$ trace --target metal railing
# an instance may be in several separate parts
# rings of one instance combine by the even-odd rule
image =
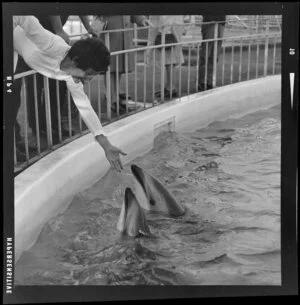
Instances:
[[[109,68],[105,75],[98,75],[89,83],[85,85],[85,91],[102,124],[105,125],[124,117],[174,99],[173,89],[177,88],[176,93],[177,98],[198,92],[200,77],[203,77],[199,72],[200,65],[204,70],[204,85],[207,90],[208,78],[212,76],[212,88],[274,74],[281,73],[281,31],[271,31],[267,22],[264,32],[242,35],[231,35],[225,31],[225,36],[218,38],[219,23],[211,22],[214,27],[214,37],[203,40],[201,36],[188,40],[184,40],[169,44],[165,44],[165,33],[162,31],[162,45],[151,45],[113,52],[111,52],[112,61],[115,61],[115,93],[111,83],[111,69]],[[33,71],[29,71],[15,75],[15,80],[22,79],[22,87],[21,94],[23,115],[21,121],[24,146],[22,158],[15,150],[15,174],[17,174],[50,152],[67,143],[89,132],[73,103],[68,89],[65,96],[61,96],[61,82],[51,80]],[[103,36],[108,49],[110,48],[110,33],[117,31],[133,31],[135,38],[139,29],[150,29],[149,27],[139,28],[134,27],[129,29],[113,30],[103,32]],[[183,55],[184,61],[179,61],[177,65],[170,65],[168,73],[165,66],[176,51]],[[170,90],[165,90],[165,84],[169,77]],[[33,100],[28,100],[29,89],[33,92]],[[133,69],[129,71],[129,58],[133,63]],[[186,27],[192,24],[184,23],[175,26]],[[56,110],[54,113],[51,103],[56,103]],[[115,111],[111,108],[114,101],[117,105]],[[72,39],[82,38],[82,35],[75,35]],[[29,118],[27,114],[31,114],[31,126],[29,126]],[[28,112],[28,108],[34,109],[34,114]],[[119,79],[120,71],[124,72],[121,80]],[[222,47],[218,53],[218,46],[221,42]],[[207,52],[212,48],[212,56]],[[40,130],[43,124],[44,130]],[[15,148],[19,145],[15,142]],[[124,106],[120,108],[122,102]]]

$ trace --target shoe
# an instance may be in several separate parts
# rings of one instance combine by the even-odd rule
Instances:
[[[171,98],[174,97],[176,97],[178,94],[176,89],[172,89],[172,96],[170,90],[166,88],[164,90],[164,97],[166,97],[167,98],[171,96]],[[160,98],[161,96],[161,91],[157,91],[156,93],[155,91],[155,97],[156,97]]]
[[[198,90],[199,92],[204,91],[205,91],[205,85],[202,83],[198,85]]]
[[[172,99],[172,97],[176,97],[178,94],[176,89],[172,89],[172,95],[171,92],[169,89],[165,88],[164,91],[165,98],[166,97],[170,97],[170,95]]]
[[[122,101],[126,100],[126,94],[119,94],[119,100],[120,98],[119,105],[119,114],[123,114],[126,113],[126,103],[122,103]],[[117,113],[117,102],[113,102],[111,105],[111,112],[113,113]],[[106,95],[104,95],[105,103],[107,102],[107,98]],[[128,96],[128,100],[132,98]]]
[[[120,95],[119,93],[119,98],[122,100],[126,100],[126,94],[125,93],[121,93]],[[128,96],[128,100],[132,100],[132,98],[129,94]]]
[[[206,90],[205,88],[205,84],[203,83],[202,83],[198,85],[198,91],[204,91],[208,90],[213,89],[212,85],[208,84],[206,84]]]
[[[123,114],[126,113],[126,105],[122,104],[119,103],[119,114]],[[116,102],[111,105],[111,110],[113,113],[117,113],[117,104]]]

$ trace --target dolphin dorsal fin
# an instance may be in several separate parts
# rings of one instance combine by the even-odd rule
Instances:
[[[143,191],[138,193],[139,199],[143,207],[148,210],[158,211],[165,212],[172,216],[177,217],[183,215],[185,211],[184,207],[176,201],[172,195],[167,189],[162,182],[155,178],[151,175],[138,166],[132,163],[131,168],[133,175],[136,179],[137,183]]]

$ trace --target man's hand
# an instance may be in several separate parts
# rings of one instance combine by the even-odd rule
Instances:
[[[107,159],[111,165],[113,169],[114,169],[119,172],[124,168],[120,159],[120,154],[125,155],[127,154],[123,152],[123,151],[116,147],[111,144],[107,138],[103,135],[99,135],[95,137],[98,142],[102,147],[105,153]]]
[[[64,39],[64,41],[68,44],[70,44],[70,39],[68,34],[63,30],[62,30],[58,32],[57,31],[57,35]]]
[[[49,16],[49,19],[51,23],[55,34],[59,36],[64,39],[64,41],[68,44],[70,43],[70,39],[68,34],[64,31],[62,22],[61,21],[61,17],[56,15],[54,16]]]
[[[85,15],[79,15],[80,18],[82,23],[84,26],[87,32],[87,36],[86,38],[90,36],[88,35],[93,35],[91,36],[96,38],[100,35],[91,27],[92,22],[90,25],[90,20],[89,16]]]
[[[118,148],[112,145],[107,149],[105,151],[106,157],[107,159],[110,163],[113,169],[114,169],[120,173],[123,168],[123,166],[119,156],[120,154],[125,155],[127,154],[125,153]]]
[[[91,37],[98,38],[100,34],[96,32],[98,31],[95,31],[95,28],[94,30],[91,26],[88,31],[88,34],[91,34],[93,36]]]
[[[154,27],[154,25],[149,21],[151,20],[146,19],[142,21],[143,26],[145,27],[149,26]]]

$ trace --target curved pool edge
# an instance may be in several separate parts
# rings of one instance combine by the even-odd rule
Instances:
[[[103,127],[112,143],[126,152],[127,156],[121,158],[125,164],[152,149],[155,136],[162,130],[167,130],[185,132],[204,127],[214,121],[240,117],[254,111],[271,107],[281,101],[281,75],[276,75],[217,88],[209,91],[192,94],[127,117]],[[43,226],[48,220],[66,209],[74,195],[87,188],[103,177],[110,167],[101,148],[93,139],[92,135],[88,134],[68,144],[49,154],[18,175],[15,179],[15,260],[17,261],[22,253],[33,245]]]

